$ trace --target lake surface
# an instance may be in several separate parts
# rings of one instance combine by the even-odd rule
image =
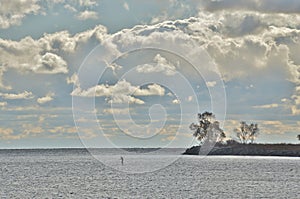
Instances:
[[[185,150],[156,151],[152,153],[131,152],[122,154],[118,151],[103,149],[92,152],[93,156],[84,150],[0,150],[0,198],[7,198],[300,198],[300,158],[264,157],[213,156],[208,157],[196,156],[177,156]],[[124,157],[124,166],[121,165],[120,156]]]

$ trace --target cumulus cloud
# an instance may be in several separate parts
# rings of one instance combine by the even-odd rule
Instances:
[[[47,52],[48,53],[46,53],[40,57],[37,57],[37,62],[36,66],[32,68],[33,71],[37,73],[51,73],[55,74],[60,73],[67,73],[68,71],[67,66],[67,62],[61,57],[55,54]]]
[[[135,89],[134,93],[133,94],[133,95],[138,96],[153,96],[151,95],[163,96],[165,93],[165,89],[159,85],[157,84],[152,84],[147,86],[147,89],[143,89],[139,88]]]
[[[98,13],[94,11],[90,11],[86,10],[82,12],[77,15],[77,18],[80,20],[97,19],[98,19]]]
[[[32,92],[24,91],[25,92],[14,94],[16,93],[0,93],[0,97],[4,98],[5,99],[15,100],[16,99],[30,99],[34,98],[34,96]]]
[[[0,84],[0,88],[10,89],[11,87],[4,84],[3,81],[3,77],[8,69],[14,69],[20,73],[29,72],[40,74],[56,74],[61,73],[66,74],[69,70],[68,64],[64,57],[64,54],[75,53],[77,46],[86,42],[91,39],[95,39],[102,42],[106,36],[106,28],[100,25],[92,29],[71,36],[68,31],[63,31],[50,34],[45,34],[40,38],[35,40],[29,36],[24,38],[19,41],[6,40],[0,38]]]
[[[122,44],[133,43],[143,43],[158,42],[163,38],[166,40],[173,36],[174,38],[169,41],[176,40],[177,48],[185,47],[186,45],[190,46],[190,49],[194,49],[196,45],[203,46],[218,65],[225,80],[229,81],[235,78],[243,78],[252,75],[257,72],[267,72],[266,68],[271,67],[270,60],[281,59],[282,69],[287,67],[291,69],[291,57],[282,57],[283,46],[276,44],[277,37],[279,37],[274,29],[276,23],[282,34],[285,28],[280,26],[287,26],[296,27],[296,25],[290,24],[292,18],[284,16],[261,15],[256,13],[248,12],[232,12],[228,13],[217,14],[205,13],[200,14],[199,18],[192,18],[184,20],[179,20],[172,22],[168,21],[154,26],[140,27],[136,27],[129,32],[124,31],[118,38],[126,40]],[[249,23],[253,23],[253,30],[246,29],[250,27]],[[150,69],[160,69],[152,66]]]
[[[130,83],[125,80],[121,80],[123,81],[118,81],[117,84],[113,85],[103,85],[105,84],[98,85],[87,90],[82,90],[79,88],[74,90],[72,94],[73,95],[77,96],[92,97],[96,96],[97,97],[116,95],[121,93],[122,94],[133,94],[138,96],[157,95],[163,95],[164,93],[164,89],[158,85],[150,85],[149,84],[148,89],[140,89],[142,88],[136,86],[132,86]]]
[[[37,99],[37,102],[40,104],[44,104],[53,100],[54,98],[53,99],[54,93],[49,93],[45,96]]]
[[[23,19],[26,15],[34,14],[38,14],[41,10],[41,8],[39,4],[38,5],[38,0],[27,0],[17,1],[5,0],[1,0],[0,5],[0,28],[5,29],[10,27],[14,25],[20,25]]]
[[[113,85],[101,84],[83,91],[80,87],[75,88],[71,94],[71,95],[75,96],[86,97],[107,97],[109,98],[108,102],[111,103],[118,103],[116,104],[125,103],[140,104],[144,104],[144,101],[141,100],[133,96],[163,96],[165,93],[165,89],[162,87],[156,84],[152,84],[147,86],[147,88],[142,88],[138,86],[134,86],[125,80],[122,80],[117,82],[117,83]]]
[[[103,96],[107,97],[108,101],[108,103],[114,103],[119,104],[123,103],[138,104],[142,104],[146,103],[144,101],[137,98],[134,96],[146,96],[157,95],[161,96],[164,95],[165,89],[156,84],[150,85],[145,89],[143,89],[139,87],[133,86],[129,83],[124,80],[120,81],[116,84],[111,86],[107,85],[99,85],[95,87],[89,89],[85,91],[81,91],[80,87],[76,89],[72,92],[72,95],[78,96],[89,97],[93,97],[95,93],[96,98],[97,97],[103,97]]]
[[[137,48],[142,45],[154,45],[168,42],[169,48],[173,48],[182,49],[183,53],[187,48],[197,56],[197,52],[192,51],[200,47],[207,51],[213,61],[218,67],[225,82],[231,81],[236,79],[253,78],[260,76],[274,74],[278,74],[294,83],[296,87],[300,84],[300,60],[297,56],[300,52],[299,16],[287,14],[267,13],[261,13],[250,11],[241,10],[237,11],[233,10],[219,12],[211,12],[201,11],[198,16],[182,20],[168,21],[153,25],[149,25],[137,26],[131,29],[127,29],[112,35],[111,42],[119,49],[124,49]],[[145,73],[163,72],[169,75],[173,74],[175,67],[160,55],[157,55],[153,64],[139,65],[137,68],[138,72]],[[295,113],[300,112],[300,107],[296,103],[296,97],[293,97],[294,101],[294,105],[289,108]],[[295,89],[295,96],[299,96],[300,92]]]
[[[141,25],[112,34],[108,43],[120,51],[138,47],[142,45],[161,44],[163,40],[168,42],[168,47],[182,49],[194,49],[200,46],[208,52],[214,63],[216,63],[225,81],[230,81],[235,79],[256,77],[258,75],[272,74],[276,73],[288,78],[295,86],[294,95],[289,97],[293,100],[290,107],[294,114],[300,114],[300,106],[298,102],[300,82],[300,60],[299,56],[300,50],[299,15],[289,14],[299,10],[299,1],[291,0],[287,3],[278,0],[261,2],[256,0],[244,1],[225,0],[215,1],[211,0],[206,3],[202,1],[199,3],[201,8],[198,16],[181,20],[167,21],[153,25]],[[81,42],[85,42],[93,37],[101,41],[107,37],[106,30],[103,26],[99,26],[94,29],[73,35],[71,35],[66,31],[50,34],[45,34],[42,38],[35,40],[29,36],[19,41],[13,41],[0,39],[0,55],[1,65],[5,68],[12,68],[39,73],[65,73],[69,72],[63,53],[73,53]],[[155,63],[137,67],[140,72],[149,72],[163,71],[170,76],[173,72],[174,66],[163,57],[156,55]],[[88,90],[76,90],[80,93],[88,92]],[[92,6],[96,3],[92,1],[86,5]],[[178,4],[177,0],[170,3]],[[79,2],[82,6],[86,2]],[[279,14],[275,12],[284,12]],[[127,100],[135,100],[131,98]]]
[[[176,74],[176,67],[165,58],[163,57],[159,54],[157,54],[154,58],[154,60],[153,60],[155,64],[154,65],[150,64],[138,65],[136,68],[137,72],[142,73],[162,73],[168,76],[171,76]]]
[[[67,73],[68,71],[66,62],[63,58],[56,54],[49,51],[53,51],[50,42],[52,41],[47,41],[43,38],[37,41],[32,39],[31,37],[27,37],[19,41],[15,41],[7,40],[0,39],[0,58],[2,67],[6,68],[12,68],[16,69],[20,71],[31,71],[37,73]]]
[[[123,94],[115,94],[117,95],[113,95],[109,100],[108,98],[108,103],[121,104],[126,103],[133,104],[137,104],[141,105],[146,103],[142,100],[135,97]]]

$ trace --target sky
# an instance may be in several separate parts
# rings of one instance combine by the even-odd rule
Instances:
[[[196,144],[188,125],[197,122],[197,112],[212,111],[224,130],[228,139],[237,139],[233,130],[239,127],[239,122],[257,123],[261,131],[255,142],[266,143],[297,143],[300,125],[300,2],[296,0],[183,0],[113,0],[25,0],[19,1],[1,0],[0,8],[0,148],[100,147],[189,147]]]

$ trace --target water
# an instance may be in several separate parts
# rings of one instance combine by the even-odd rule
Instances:
[[[111,165],[104,165],[84,150],[41,150],[27,151],[22,150],[18,151],[0,151],[0,198],[300,198],[300,174],[299,170],[300,158],[260,157],[239,157],[233,156],[229,157],[221,156],[210,157],[190,156],[177,156],[173,153],[168,154],[157,152],[149,156],[142,153],[137,153],[125,156],[124,167],[120,163],[120,155],[113,151],[101,150],[94,154],[108,160]],[[140,166],[151,167],[163,168],[153,172],[139,173],[132,174],[132,171],[143,171]],[[175,161],[169,165],[165,166],[168,158]],[[113,169],[109,166],[113,165]]]

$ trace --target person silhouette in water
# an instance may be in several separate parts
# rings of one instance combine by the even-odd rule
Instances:
[[[124,165],[124,159],[121,155],[121,159],[120,157],[121,161],[121,164]]]

